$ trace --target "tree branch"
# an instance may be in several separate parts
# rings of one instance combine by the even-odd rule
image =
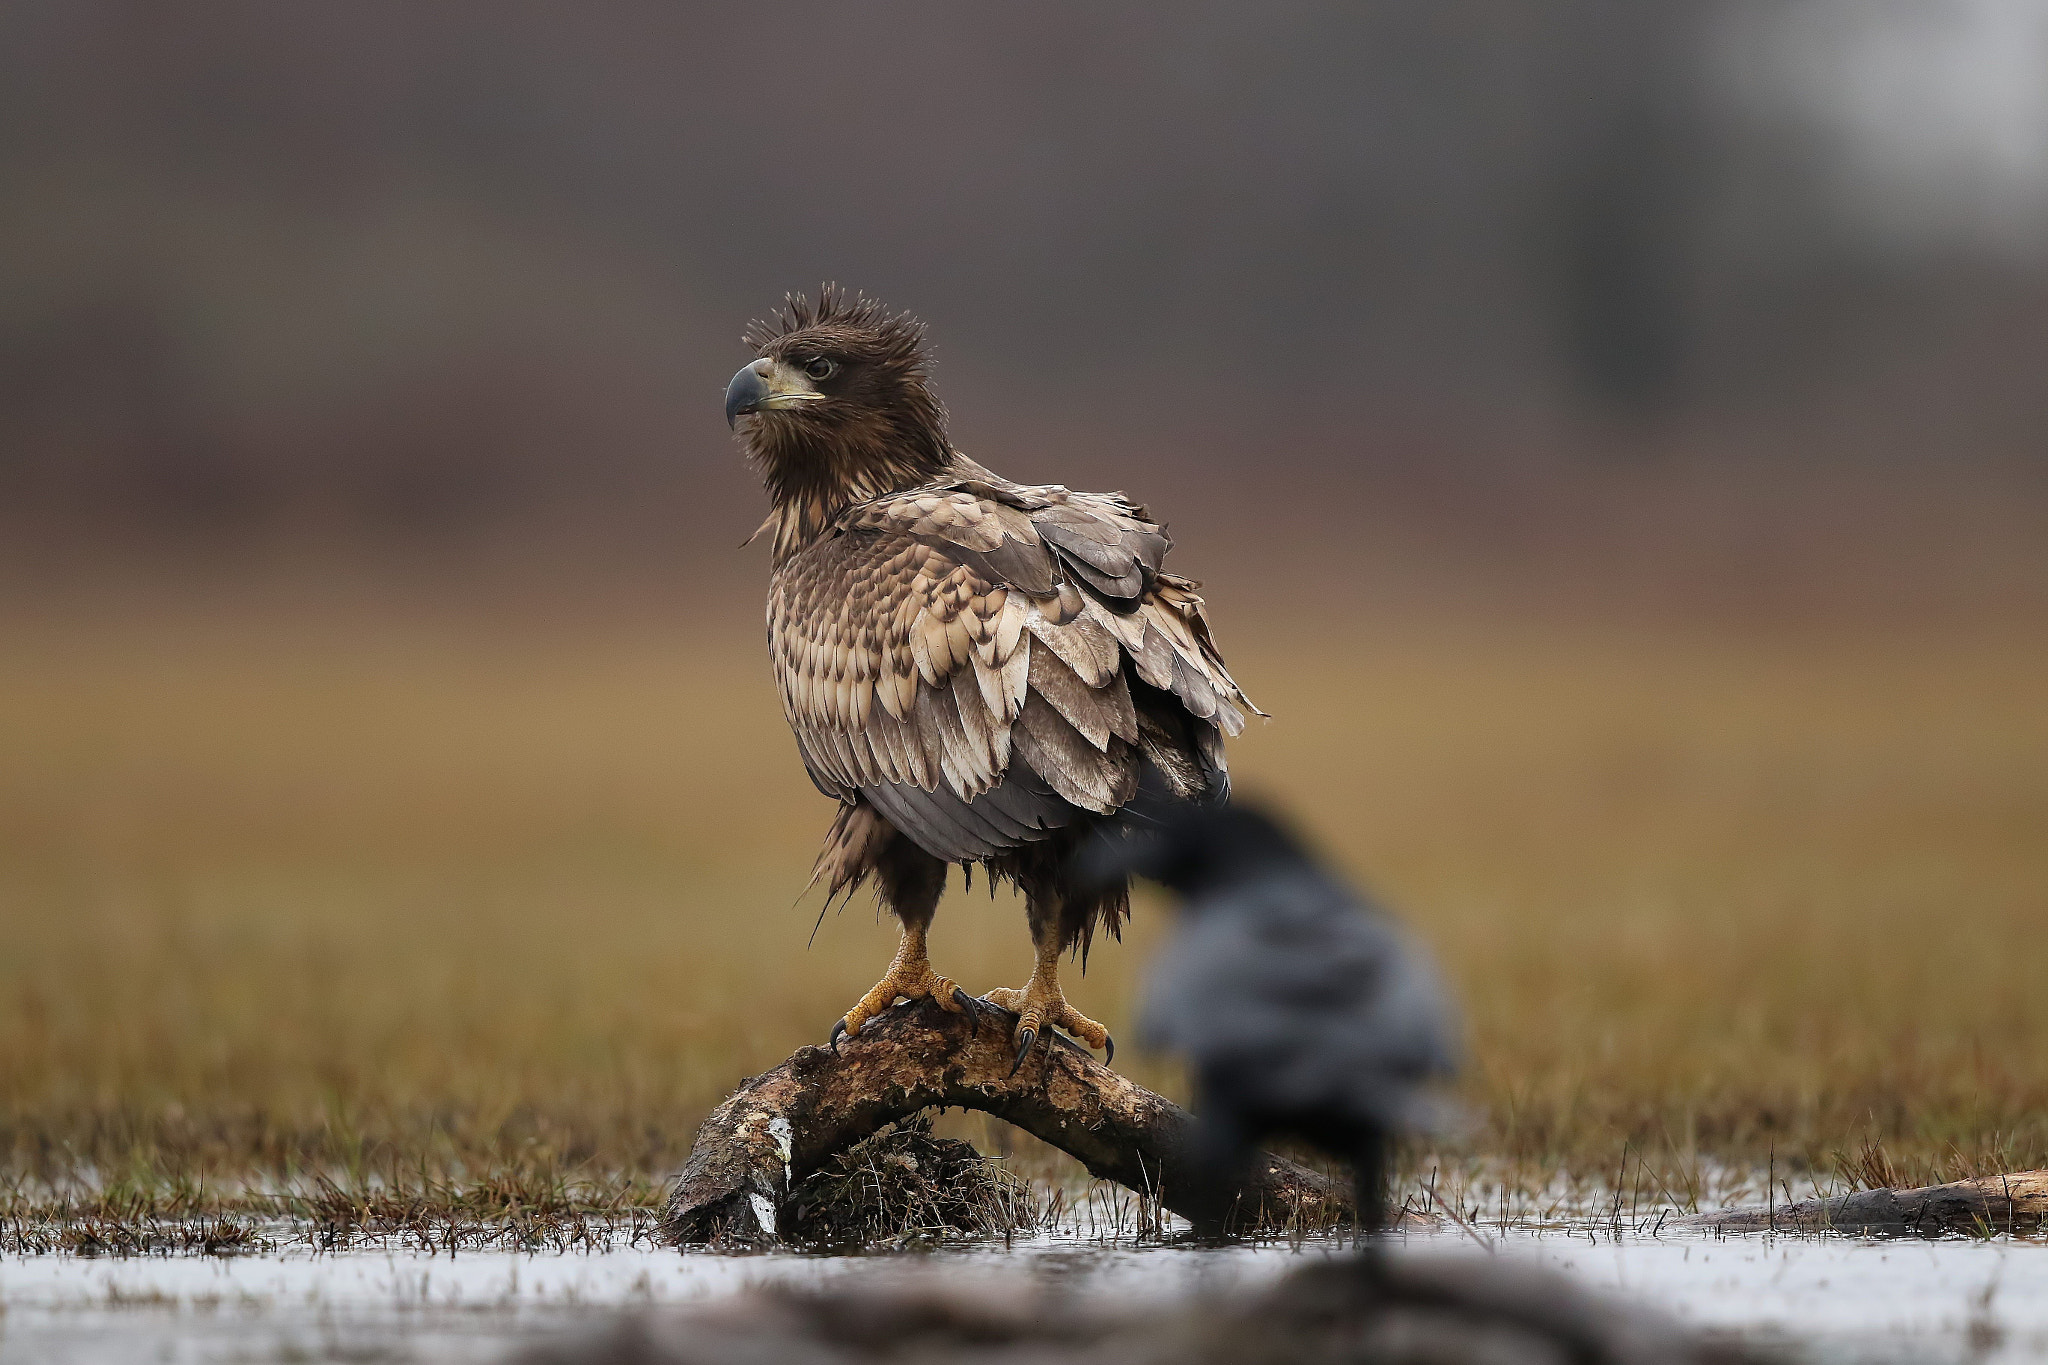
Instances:
[[[1720,1210],[1677,1220],[1679,1225],[1745,1231],[1824,1232],[1937,1235],[1950,1232],[2021,1231],[2041,1227],[2048,1216],[2048,1170],[2034,1170],[1908,1189],[1870,1189],[1825,1199],[1811,1199],[1773,1207]]]
[[[1128,1080],[1062,1037],[1040,1044],[1011,1077],[1013,1013],[986,1005],[978,1022],[927,1000],[889,1010],[834,1052],[820,1047],[802,1047],[779,1067],[748,1080],[704,1121],[670,1197],[664,1225],[674,1241],[745,1247],[774,1243],[790,1191],[831,1156],[888,1124],[929,1107],[959,1107],[993,1114],[1074,1157],[1098,1178],[1115,1181],[1192,1220],[1222,1220],[1232,1228],[1333,1225],[1354,1216],[1348,1188],[1300,1165],[1263,1153],[1233,1181],[1222,1183],[1198,1168],[1190,1151],[1195,1121],[1186,1111]]]

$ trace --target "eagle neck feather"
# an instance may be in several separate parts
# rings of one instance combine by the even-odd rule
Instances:
[[[777,565],[828,534],[837,518],[849,507],[893,492],[919,487],[939,477],[956,459],[938,422],[901,424],[877,417],[873,420],[838,424],[830,431],[807,430],[790,423],[784,430],[769,432],[754,453],[772,502],[773,556]]]

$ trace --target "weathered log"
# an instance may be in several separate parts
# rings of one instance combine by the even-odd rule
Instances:
[[[2048,1170],[2034,1170],[1917,1188],[1864,1190],[1840,1196],[1804,1200],[1783,1205],[1713,1211],[1678,1220],[1679,1225],[1735,1231],[1832,1232],[1875,1235],[1939,1235],[1949,1233],[2006,1232],[2039,1229],[2048,1218]]]
[[[1263,1153],[1232,1182],[1221,1182],[1197,1168],[1191,1149],[1194,1119],[1185,1110],[1130,1081],[1062,1037],[1039,1045],[1012,1077],[1011,1037],[1016,1015],[985,1003],[978,1019],[923,1001],[892,1008],[834,1051],[805,1046],[772,1071],[749,1079],[704,1121],[669,1198],[664,1228],[677,1242],[741,1247],[773,1244],[784,1225],[783,1210],[795,1186],[831,1156],[886,1125],[933,1106],[980,1110],[1005,1120],[1077,1159],[1097,1178],[1112,1180],[1156,1200],[1173,1213],[1242,1230],[1293,1225],[1332,1226],[1354,1216],[1348,1187],[1292,1162]]]

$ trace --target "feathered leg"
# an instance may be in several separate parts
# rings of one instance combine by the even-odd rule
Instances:
[[[835,1050],[841,1036],[857,1036],[863,1025],[902,998],[915,999],[931,997],[952,1013],[969,1007],[966,995],[952,981],[934,973],[926,957],[927,934],[944,888],[947,865],[927,854],[899,834],[884,845],[875,858],[874,869],[881,898],[903,926],[898,950],[886,974],[833,1028],[830,1044]]]

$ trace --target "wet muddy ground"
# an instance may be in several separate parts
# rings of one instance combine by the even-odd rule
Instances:
[[[1336,1242],[1215,1249],[1049,1237],[892,1256],[712,1255],[643,1248],[599,1253],[439,1253],[370,1249],[247,1256],[79,1257],[63,1255],[0,1258],[0,1365],[169,1362],[500,1362],[532,1343],[599,1332],[619,1314],[699,1304],[757,1286],[830,1284],[850,1276],[985,1278],[997,1294],[1023,1276],[1086,1300],[1131,1305],[1260,1286],[1310,1258],[1340,1254]],[[1700,1328],[1787,1347],[1794,1359],[1821,1361],[2048,1361],[2048,1243],[2013,1238],[1867,1241],[1831,1238],[1612,1235],[1606,1227],[1489,1231],[1485,1250],[1466,1232],[1405,1234],[1393,1250],[1400,1257],[1510,1257],[1547,1265],[1598,1291],[1625,1294]]]

